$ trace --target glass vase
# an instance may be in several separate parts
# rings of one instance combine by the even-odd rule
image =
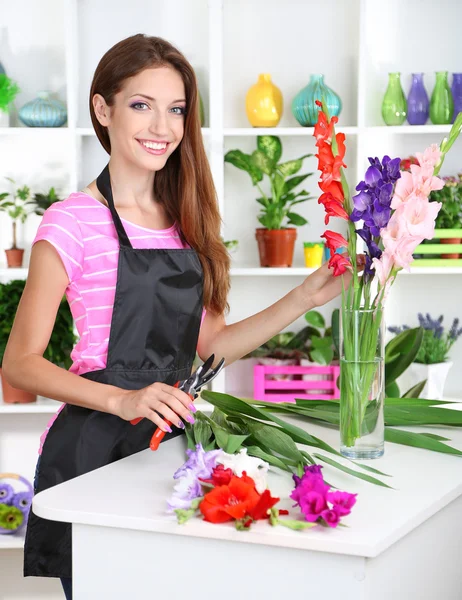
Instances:
[[[319,108],[316,104],[316,100],[322,101],[324,99],[331,117],[339,115],[342,109],[342,103],[340,97],[329,87],[324,83],[324,75],[320,74],[312,74],[308,85],[301,90],[293,99],[291,107],[294,116],[301,126],[308,127],[313,127],[317,122],[318,118]]]
[[[391,126],[402,125],[406,118],[407,110],[407,104],[403,89],[401,85],[400,76],[400,72],[389,73],[389,78],[388,85],[382,104],[382,116],[385,124]]]
[[[351,459],[373,459],[381,457],[384,452],[384,319],[382,309],[361,310],[353,310],[343,307],[341,312],[340,335],[341,350],[340,361],[340,453]]]
[[[459,112],[462,112],[462,73],[453,73],[453,76],[451,88],[452,96],[453,96],[454,108],[452,121],[453,123]]]
[[[453,117],[454,105],[452,94],[448,82],[448,71],[442,71],[440,72],[436,72],[436,80],[430,102],[430,118],[433,124],[450,124]]]
[[[407,100],[407,120],[410,125],[424,125],[427,121],[429,114],[429,100],[423,81],[423,73],[412,73],[412,85]]]

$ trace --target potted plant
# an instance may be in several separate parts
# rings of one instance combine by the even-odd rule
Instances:
[[[440,243],[445,244],[460,244],[462,239],[462,173],[456,177],[444,177],[445,185],[441,190],[431,192],[429,200],[442,202],[442,205],[435,222],[435,228],[439,230],[451,230],[452,237],[445,237],[440,239]],[[446,253],[441,255],[441,258],[448,258],[455,259],[459,258],[459,253]]]
[[[72,362],[70,355],[76,340],[73,325],[73,319],[66,299],[63,298],[59,307],[50,340],[43,356],[54,364],[67,369],[71,366]],[[25,286],[25,280],[13,280],[4,284],[0,283],[0,376],[1,374],[1,367],[6,346],[14,320],[19,302]],[[12,387],[5,379],[1,377],[3,400],[7,403],[21,403],[32,402],[36,400],[36,395]]]
[[[22,266],[24,250],[17,247],[17,224],[19,220],[23,224],[31,212],[26,209],[30,195],[30,187],[25,186],[18,188],[11,194],[7,192],[0,194],[0,211],[6,212],[13,222],[13,243],[12,248],[5,250],[8,267],[15,268]],[[7,177],[8,180],[15,184],[13,179]],[[7,198],[12,195],[12,200]]]
[[[246,172],[250,175],[253,185],[258,188],[260,195],[256,200],[262,207],[258,219],[263,227],[256,230],[256,235],[260,257],[260,266],[265,267],[288,267],[292,265],[296,231],[295,227],[289,225],[302,226],[308,222],[305,218],[292,210],[294,206],[312,199],[306,190],[295,192],[295,188],[313,173],[296,175],[302,167],[303,159],[313,155],[307,154],[297,159],[279,163],[282,156],[282,144],[280,138],[276,136],[257,136],[257,148],[250,156],[237,149],[228,151],[225,156],[225,161]],[[264,175],[268,176],[270,187],[269,193],[265,193],[259,184],[263,181]]]
[[[420,326],[423,331],[422,342],[418,351],[406,374],[402,379],[407,387],[415,386],[418,381],[427,380],[422,392],[422,397],[436,400],[443,399],[444,384],[449,371],[453,363],[449,360],[449,351],[462,333],[462,328],[459,328],[459,319],[454,319],[451,328],[445,332],[443,324],[443,314],[436,321],[427,313],[425,317],[419,312],[418,317]],[[401,327],[389,327],[389,332],[400,334],[410,328],[406,324]]]
[[[54,188],[55,187],[51,187],[48,192],[44,194],[40,193],[35,193],[32,199],[25,204],[30,204],[35,206],[34,212],[36,215],[43,216],[44,212],[53,204],[62,200],[58,197]]]
[[[9,126],[9,113],[10,107],[20,90],[17,84],[3,72],[0,72],[0,127],[5,127]]]

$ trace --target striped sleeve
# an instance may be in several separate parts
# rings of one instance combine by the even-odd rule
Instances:
[[[70,283],[76,280],[82,275],[84,258],[84,245],[79,224],[75,216],[63,207],[61,202],[57,202],[51,206],[45,211],[32,244],[42,240],[48,241],[57,251],[65,267]]]

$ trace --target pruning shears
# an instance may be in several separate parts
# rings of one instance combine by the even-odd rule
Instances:
[[[215,359],[214,353],[207,360],[194,371],[191,374],[187,379],[178,382],[173,386],[185,392],[193,400],[198,397],[198,393],[202,387],[214,379],[221,371],[226,363],[224,357],[220,360],[215,369],[210,369]],[[153,451],[158,449],[160,443],[167,433],[158,427],[152,437],[150,443],[150,447]],[[140,417],[130,421],[132,425],[138,424],[144,417]],[[165,421],[169,426],[173,424],[167,420]]]

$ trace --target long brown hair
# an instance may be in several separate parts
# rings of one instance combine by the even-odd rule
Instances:
[[[227,299],[229,288],[229,255],[220,237],[220,226],[221,222],[214,183],[203,143],[198,104],[198,91],[196,78],[193,68],[180,51],[164,39],[140,34],[136,34],[119,42],[106,52],[100,61],[94,73],[89,100],[91,118],[97,137],[106,151],[111,154],[111,146],[107,128],[101,125],[95,115],[92,101],[94,94],[100,94],[111,107],[114,103],[114,97],[123,87],[125,80],[136,75],[147,68],[171,66],[182,76],[186,94],[186,112],[183,138],[179,146],[169,158],[164,168],[157,172],[154,181],[154,194],[163,203],[167,212],[179,225],[182,234],[189,245],[196,250],[200,258],[204,274],[204,303],[206,308],[217,315],[229,310]]]

